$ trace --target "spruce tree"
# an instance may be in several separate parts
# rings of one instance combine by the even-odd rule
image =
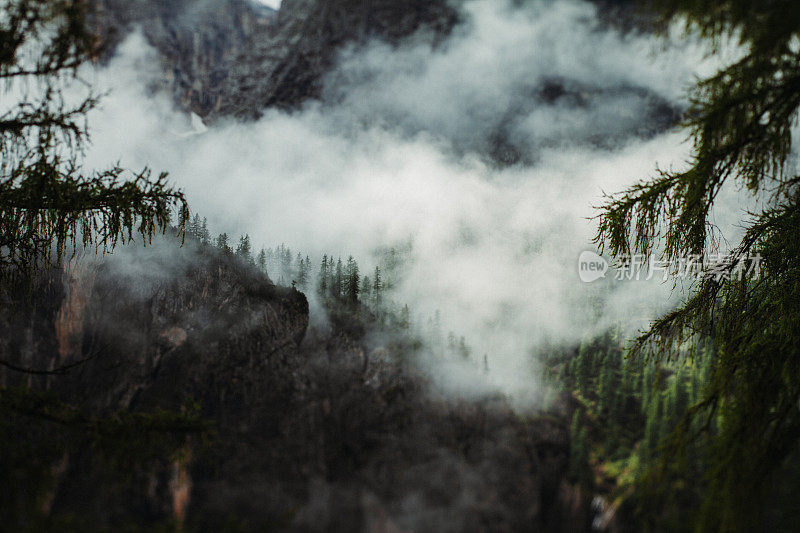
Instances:
[[[376,313],[380,311],[382,303],[381,299],[383,287],[380,268],[377,265],[375,268],[373,282],[373,296]]]
[[[458,352],[460,356],[464,359],[469,359],[471,354],[471,350],[466,343],[465,337],[461,336],[459,340],[458,347]]]
[[[318,277],[317,286],[317,291],[319,296],[323,297],[327,297],[328,293],[329,274],[329,263],[327,254],[324,254],[320,266]]]
[[[372,282],[369,276],[364,276],[362,279],[360,291],[360,297],[363,302],[369,302],[372,292]]]
[[[650,3],[662,9],[664,28],[677,19],[685,21],[687,29],[709,39],[716,46],[729,37],[739,40],[743,56],[695,85],[684,122],[691,134],[693,153],[686,169],[663,171],[608,199],[600,214],[597,242],[611,254],[622,257],[634,253],[657,254],[674,265],[692,254],[707,258],[716,246],[710,214],[722,187],[739,187],[755,196],[764,207],[752,214],[742,213],[744,233],[722,275],[703,276],[684,305],[660,319],[636,341],[633,354],[663,360],[696,356],[703,346],[713,345],[709,379],[703,395],[675,432],[663,460],[659,476],[688,478],[681,458],[691,446],[702,446],[708,459],[699,528],[730,531],[757,528],[767,502],[771,475],[800,445],[800,196],[800,177],[791,159],[792,133],[800,105],[800,4],[794,0],[755,2],[743,0],[656,0]],[[650,487],[661,492],[680,483],[654,478]],[[764,258],[760,270],[750,268],[753,256]],[[702,421],[718,420],[717,428]]]
[[[66,91],[78,88],[78,68],[101,53],[102,44],[88,28],[87,19],[93,2],[10,0],[3,3],[0,21],[0,83],[7,95],[16,93],[22,95],[0,115],[0,284],[12,277],[27,277],[35,270],[61,264],[65,256],[81,246],[107,251],[138,236],[146,243],[157,233],[166,231],[176,210],[178,231],[183,231],[190,216],[183,194],[167,186],[165,172],[153,177],[149,169],[131,173],[117,166],[92,172],[82,169],[80,156],[89,136],[85,123],[87,113],[97,106],[99,100],[92,92],[77,101]]]
[[[277,250],[277,254],[280,267],[280,282],[285,285],[289,283],[293,278],[292,263],[292,255],[291,250],[282,243]]]
[[[195,214],[194,216],[188,224],[187,233],[198,239],[200,238],[200,234],[201,222],[199,215]]]
[[[411,320],[410,317],[410,311],[407,304],[403,306],[401,311],[400,324],[400,328],[406,330],[410,329]]]
[[[262,248],[257,256],[256,263],[260,271],[265,274],[268,274],[267,265],[267,255],[266,251]]]
[[[358,303],[358,299],[360,288],[360,278],[358,266],[353,256],[349,256],[347,262],[344,283],[345,298],[347,302],[351,307],[355,307]]]
[[[331,295],[333,299],[337,301],[341,300],[343,293],[344,272],[341,258],[338,258],[335,271],[333,275],[333,281],[331,285]]]
[[[239,243],[237,246],[235,254],[241,261],[247,264],[253,264],[252,252],[250,240],[250,236],[246,234],[240,237]]]
[[[201,224],[200,233],[200,239],[203,244],[209,245],[211,240],[211,236],[208,227],[207,219],[204,217]]]
[[[297,275],[296,279],[297,283],[301,290],[305,290],[307,287],[309,279],[309,266],[306,261],[299,253],[297,257],[298,257]]]
[[[227,233],[220,233],[216,240],[216,247],[223,253],[227,255],[232,255],[233,251],[229,244],[229,238]]]

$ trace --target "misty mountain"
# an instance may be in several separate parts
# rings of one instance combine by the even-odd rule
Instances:
[[[429,133],[446,137],[457,154],[475,152],[500,165],[533,163],[539,148],[566,143],[610,148],[632,137],[647,138],[676,124],[680,111],[672,102],[642,86],[627,83],[616,85],[566,77],[555,73],[531,79],[519,79],[508,89],[506,103],[486,102],[484,110],[477,110],[485,124],[481,132],[440,131],[379,101],[370,104],[381,74],[368,71],[359,63],[355,72],[347,59],[355,49],[368,51],[376,46],[448,49],[473,22],[458,2],[443,0],[414,2],[343,0],[284,0],[278,13],[255,2],[237,1],[217,2],[187,1],[172,3],[144,0],[132,3],[103,0],[98,24],[114,45],[137,27],[158,53],[164,78],[158,84],[171,92],[180,106],[211,121],[229,117],[255,120],[269,107],[292,111],[313,100],[335,107],[348,100],[359,99],[364,122],[392,123],[407,134]],[[561,109],[582,109],[593,116],[594,123],[540,135],[527,133],[525,122],[532,115],[557,114]],[[648,28],[648,19],[633,9],[630,1],[597,1],[599,15],[606,24],[637,32]]]
[[[425,29],[435,37],[445,35],[456,22],[457,12],[444,0],[404,2],[347,0],[331,1],[285,0],[279,12],[252,0],[230,0],[215,2],[207,0],[185,0],[174,2],[155,0],[140,0],[133,2],[101,0],[96,23],[100,33],[111,44],[109,54],[113,54],[115,47],[129,32],[139,29],[158,52],[165,78],[164,85],[170,88],[181,105],[201,115],[255,117],[267,106],[291,108],[320,95],[319,78],[333,64],[336,51],[345,44],[377,38],[395,42]]]
[[[274,33],[277,11],[253,0],[96,0],[97,10],[91,23],[106,46],[103,59],[106,61],[116,53],[118,45],[133,31],[140,31],[157,52],[163,77],[159,84],[161,90],[170,91],[178,106],[205,116],[220,109],[224,99],[229,97],[226,88],[240,58],[253,42],[269,38]]]
[[[393,268],[384,270],[385,308],[361,298],[356,259],[346,261],[347,288],[316,290],[308,262],[280,247],[282,268],[273,280],[257,266],[248,236],[235,252],[226,232],[213,244],[198,216],[185,243],[168,238],[142,250],[137,242],[97,261],[80,256],[76,267],[39,272],[33,286],[0,290],[0,344],[3,354],[1,408],[13,415],[1,422],[2,470],[19,488],[0,510],[24,525],[79,530],[137,527],[198,530],[385,531],[581,531],[618,528],[614,514],[640,457],[656,448],[658,432],[671,423],[692,390],[685,376],[623,365],[619,324],[646,319],[669,299],[649,286],[579,285],[574,260],[590,242],[589,207],[604,186],[629,182],[659,154],[675,161],[682,153],[668,132],[683,109],[675,90],[687,70],[680,61],[663,70],[642,51],[649,22],[625,0],[545,2],[337,0],[284,0],[278,12],[250,0],[99,0],[90,28],[109,44],[98,57],[101,81],[115,82],[103,109],[87,118],[96,129],[87,159],[122,154],[125,165],[162,167],[220,230],[258,233],[256,246],[283,241],[361,258],[392,257]],[[409,331],[412,320],[428,334]],[[657,375],[665,391],[652,391]]]
[[[152,249],[126,249],[118,257],[59,273],[41,275],[29,300],[16,302],[15,312],[1,317],[0,329],[18,368],[72,368],[62,374],[32,376],[0,370],[5,391],[29,391],[19,400],[5,392],[3,406],[18,400],[32,418],[19,417],[6,438],[23,438],[44,464],[57,464],[45,495],[47,515],[70,518],[59,526],[93,531],[129,525],[148,528],[171,523],[192,530],[393,531],[474,531],[515,530],[568,531],[587,526],[590,516],[586,495],[566,484],[570,439],[561,413],[521,419],[501,394],[475,401],[455,398],[439,393],[415,362],[413,342],[387,330],[383,343],[338,327],[331,333],[309,328],[308,299],[294,289],[277,287],[254,267],[212,247],[190,240],[181,250],[161,241]],[[29,504],[23,494],[39,491],[37,470],[22,462],[15,505],[22,510]],[[131,435],[114,423],[121,416],[149,417],[160,428]],[[205,432],[187,429],[160,417],[169,412],[196,413],[207,424]],[[98,432],[93,438],[80,431],[84,423]]]

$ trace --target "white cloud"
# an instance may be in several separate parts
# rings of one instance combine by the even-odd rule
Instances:
[[[475,0],[467,4],[470,23],[437,51],[421,41],[395,50],[379,43],[344,55],[339,73],[328,80],[328,94],[341,96],[334,104],[314,104],[292,115],[270,110],[257,123],[219,125],[200,135],[182,138],[175,133],[191,130],[188,118],[172,109],[165,97],[148,95],[140,78],[153,63],[141,38],[131,37],[99,80],[114,87],[101,112],[91,116],[95,143],[88,157],[92,165],[122,158],[124,166],[166,169],[217,231],[249,232],[257,245],[283,243],[310,253],[317,263],[322,252],[356,256],[365,267],[378,247],[413,241],[410,265],[397,295],[419,314],[441,309],[446,328],[465,335],[479,354],[488,353],[492,373],[485,379],[514,392],[529,390],[534,382],[532,355],[546,341],[572,342],[614,320],[628,320],[666,305],[671,288],[643,282],[619,286],[607,298],[612,304],[601,318],[594,317],[587,302],[601,289],[580,283],[575,266],[580,252],[591,247],[595,210],[603,191],[614,191],[651,174],[655,165],[682,164],[688,154],[684,133],[663,133],[646,140],[623,136],[608,150],[586,142],[594,135],[625,134],[645,119],[648,94],[677,104],[693,73],[702,66],[700,51],[687,46],[656,52],[663,44],[653,38],[621,36],[596,24],[592,7],[580,2],[538,3],[521,11],[497,0]],[[488,132],[502,126],[514,142],[536,154],[529,164],[498,169],[476,153],[486,147]],[[547,105],[528,94],[546,79],[564,80],[587,92],[587,106]]]
[[[267,6],[274,9],[279,9],[281,2],[281,0],[255,0],[256,2]]]

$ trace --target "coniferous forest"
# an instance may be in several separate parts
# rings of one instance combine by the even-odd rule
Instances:
[[[0,479],[0,531],[795,531],[800,513],[800,270],[797,144],[800,97],[800,5],[795,1],[703,0],[405,1],[9,0],[0,5]]]

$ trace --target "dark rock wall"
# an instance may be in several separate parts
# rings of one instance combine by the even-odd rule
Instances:
[[[308,303],[295,289],[276,287],[261,274],[228,258],[187,246],[178,253],[147,261],[145,270],[114,263],[70,272],[65,290],[57,290],[58,282],[32,302],[34,311],[18,322],[1,321],[3,337],[11,325],[21,329],[13,352],[2,350],[17,363],[51,368],[91,358],[61,376],[30,376],[0,369],[3,386],[25,383],[100,418],[125,413],[178,412],[193,404],[212,430],[206,437],[187,435],[176,454],[146,456],[134,461],[122,442],[105,443],[117,453],[111,461],[97,451],[98,442],[62,437],[63,428],[33,417],[29,422],[46,430],[41,436],[51,453],[48,481],[28,495],[33,501],[48,500],[45,515],[55,518],[77,514],[84,529],[178,523],[191,530],[394,531],[564,531],[586,526],[585,498],[577,498],[565,483],[569,453],[568,430],[559,417],[520,417],[501,396],[469,401],[440,396],[414,366],[413,347],[397,340],[376,348],[342,331],[308,331]],[[36,329],[38,359],[25,360],[31,328]]]
[[[163,87],[171,91],[179,105],[202,116],[256,118],[265,107],[295,108],[308,99],[319,96],[319,79],[332,64],[335,53],[343,44],[363,42],[370,38],[379,38],[396,43],[415,32],[426,30],[434,37],[445,35],[457,21],[456,11],[444,0],[284,0],[279,13],[250,0],[97,0],[98,10],[91,24],[107,44],[106,60],[125,36],[138,28],[158,53],[164,74]]]
[[[445,0],[283,0],[277,21],[277,31],[272,35],[258,35],[253,38],[246,52],[237,59],[234,71],[225,87],[221,113],[244,118],[256,117],[265,107],[294,108],[306,100],[320,96],[319,78],[332,66],[336,52],[344,45],[363,43],[372,38],[382,39],[395,44],[416,32],[427,31],[433,40],[448,34],[457,21],[457,11]]]
[[[250,0],[96,0],[97,12],[91,23],[106,44],[105,61],[114,53],[118,44],[133,31],[141,31],[147,41],[157,51],[164,76],[159,88],[171,92],[179,106],[205,116],[219,110],[228,79],[240,55],[244,53],[252,39],[257,41],[272,33],[276,17],[275,11]]]

